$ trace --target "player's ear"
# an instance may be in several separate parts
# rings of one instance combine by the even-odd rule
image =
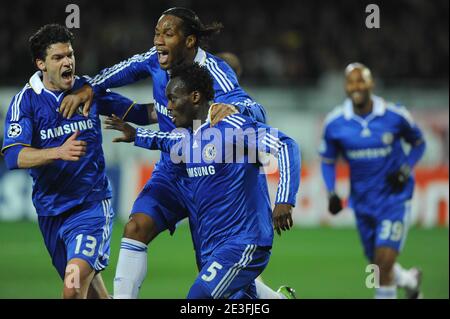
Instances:
[[[191,93],[191,99],[193,104],[198,104],[200,102],[201,98],[201,93],[198,91],[194,91],[192,92]]]
[[[41,59],[36,59],[35,62],[36,65],[39,70],[45,72],[47,71],[45,64],[45,62]]]
[[[189,49],[191,49],[195,47],[197,39],[195,35],[192,34],[186,37],[186,47]]]

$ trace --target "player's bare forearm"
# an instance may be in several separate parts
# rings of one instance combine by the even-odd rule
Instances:
[[[64,118],[71,118],[81,104],[83,104],[83,115],[88,116],[93,98],[94,95],[93,88],[86,84],[81,87],[81,88],[66,96],[64,98],[60,106],[60,112]]]
[[[78,131],[68,138],[64,144],[58,147],[43,149],[38,149],[30,147],[25,147],[19,152],[17,162],[19,168],[31,168],[51,164],[54,160],[77,161],[86,154],[86,141],[80,141],[75,139],[80,135]]]
[[[30,147],[24,147],[19,153],[17,162],[19,168],[31,168],[50,164],[57,159],[57,148],[41,149],[37,149]]]

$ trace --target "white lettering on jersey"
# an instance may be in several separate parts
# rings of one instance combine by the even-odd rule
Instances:
[[[199,167],[187,168],[187,172],[189,177],[200,177],[204,176],[213,175],[215,174],[215,169],[213,165],[208,165],[210,166],[203,166]]]
[[[169,117],[170,118],[172,117],[169,114],[166,106],[158,103],[158,102],[155,101],[155,107],[157,111],[158,112],[164,115]]]
[[[41,140],[45,140],[50,138],[54,138],[62,136],[66,134],[70,134],[75,132],[76,131],[82,131],[87,129],[91,129],[95,126],[94,125],[91,119],[87,119],[89,120],[83,120],[68,124],[64,124],[64,125],[53,128],[45,129],[40,131],[40,134]]]
[[[373,159],[382,157],[386,157],[392,152],[392,148],[393,147],[390,146],[383,148],[372,148],[353,150],[348,150],[346,153],[348,158],[351,159]]]

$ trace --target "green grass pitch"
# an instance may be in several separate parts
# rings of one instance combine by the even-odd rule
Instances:
[[[355,229],[309,228],[297,228],[280,236],[276,235],[270,263],[263,275],[264,282],[273,288],[287,283],[296,289],[299,298],[373,298],[373,290],[364,287],[367,274],[365,270],[366,263],[362,253],[362,249]],[[0,298],[60,298],[62,283],[52,265],[36,223],[28,222],[13,223],[0,222]],[[190,236],[187,225],[183,223],[173,237],[163,232],[148,248],[148,274],[140,293],[140,298],[184,298],[196,276],[196,269]],[[404,250],[399,260],[405,268],[416,264],[424,270],[423,289],[426,298],[449,298],[449,228],[440,228],[429,230],[414,228],[410,230]],[[113,235],[110,266],[103,273],[103,278],[111,292],[123,224],[115,224]]]

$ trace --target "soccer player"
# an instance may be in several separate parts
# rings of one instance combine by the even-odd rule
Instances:
[[[258,299],[297,299],[295,289],[289,286],[285,285],[280,286],[276,292],[264,283],[260,275],[255,281]],[[220,58],[226,62],[233,70],[236,73],[238,81],[241,76],[243,71],[242,65],[237,55],[231,52],[220,52],[215,55]]]
[[[105,122],[108,128],[123,131],[123,136],[115,139],[116,142],[134,142],[136,146],[151,149],[159,149],[168,154],[174,162],[183,161],[189,178],[188,188],[193,199],[195,219],[199,242],[200,271],[187,297],[196,299],[211,298],[256,298],[255,278],[261,273],[268,263],[273,239],[273,226],[278,233],[293,226],[291,211],[295,203],[300,180],[300,159],[299,150],[296,142],[279,131],[241,114],[230,115],[211,128],[211,123],[207,119],[210,107],[209,102],[214,99],[213,81],[208,70],[196,64],[173,68],[166,90],[168,101],[167,107],[176,127],[190,128],[181,132],[160,132],[139,128],[135,129],[118,118],[108,118]],[[280,178],[274,211],[272,215],[267,185],[262,188],[259,183],[260,167],[257,160],[258,150],[278,156]]]
[[[349,163],[351,188],[349,202],[355,213],[359,233],[367,259],[378,266],[380,271],[379,286],[375,294],[375,298],[397,298],[397,287],[405,288],[407,298],[417,298],[420,294],[421,272],[416,268],[404,270],[396,260],[404,244],[407,232],[411,198],[413,194],[414,182],[412,171],[415,165],[422,156],[425,149],[425,142],[421,131],[407,110],[402,106],[392,104],[373,94],[374,82],[370,70],[361,63],[351,63],[345,70],[345,88],[348,98],[326,118],[320,152],[322,159],[322,173],[329,196],[329,211],[335,216],[342,208],[341,200],[335,190],[335,162],[340,154]],[[402,139],[412,147],[406,155],[401,144]]]
[[[78,92],[65,98],[61,107],[63,115],[70,118],[76,106],[84,102],[83,114],[88,114],[90,101],[97,91],[126,85],[150,76],[153,81],[154,108],[156,112],[160,130],[164,132],[172,131],[175,126],[167,110],[167,100],[165,92],[171,69],[178,64],[196,62],[206,67],[214,80],[214,101],[219,103],[211,107],[211,123],[214,124],[237,109],[241,113],[263,123],[266,119],[264,108],[254,101],[239,85],[235,74],[228,64],[202,49],[201,45],[221,30],[222,24],[204,25],[194,12],[185,8],[172,8],[164,11],[155,28],[154,45],[147,53],[136,55],[112,67],[103,70]],[[132,208],[130,218],[124,230],[114,284],[114,298],[137,298],[139,289],[147,272],[147,246],[161,231],[168,230],[173,234],[177,222],[187,217],[192,210],[190,196],[186,196],[186,185],[188,181],[184,165],[174,165],[167,154],[161,153],[161,159],[157,164],[151,178],[138,196]],[[193,221],[190,220],[192,240],[195,248],[198,241],[195,237],[196,231],[192,229]],[[262,187],[266,187],[266,177],[261,175],[258,181]]]
[[[63,118],[59,111],[60,102],[65,95],[86,83],[86,79],[75,76],[75,57],[72,45],[74,35],[63,26],[53,24],[43,26],[29,40],[33,63],[38,69],[21,91],[13,98],[5,119],[5,138],[1,152],[5,155],[5,162],[9,169],[28,169],[33,181],[33,202],[38,215],[39,226],[52,261],[60,276],[64,281],[63,298],[107,298],[108,294],[101,277],[100,272],[108,265],[112,224],[115,214],[111,206],[111,187],[105,172],[105,162],[101,145],[102,139],[99,114],[109,115],[116,111],[124,117],[132,114],[136,118],[145,118],[148,110],[144,106],[140,106],[142,113],[133,111],[136,105],[126,98],[111,92],[100,92],[94,99],[91,112],[87,118],[77,113],[70,119]]]

